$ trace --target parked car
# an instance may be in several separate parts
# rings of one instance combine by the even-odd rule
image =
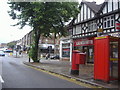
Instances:
[[[10,50],[6,50],[3,52],[8,53],[12,53],[14,51]]]
[[[59,55],[53,55],[55,56],[50,56],[50,59],[59,59],[60,58]]]
[[[5,56],[5,53],[2,51],[0,51],[0,56]]]

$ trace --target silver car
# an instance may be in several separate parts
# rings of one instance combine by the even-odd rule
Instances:
[[[5,56],[5,53],[2,51],[0,51],[0,56]]]

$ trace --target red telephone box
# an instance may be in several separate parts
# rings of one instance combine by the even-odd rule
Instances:
[[[120,39],[115,37],[107,36],[101,36],[103,37],[98,37],[94,38],[94,79],[102,80],[106,82],[109,82],[111,80],[120,80]],[[116,48],[117,46],[117,50]],[[115,72],[116,70],[116,74]],[[113,75],[114,74],[116,75]]]

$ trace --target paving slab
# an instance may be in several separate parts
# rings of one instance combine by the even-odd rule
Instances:
[[[81,65],[80,66],[79,75],[72,75],[70,74],[71,68],[71,62],[69,61],[65,61],[55,60],[47,59],[47,60],[43,58],[43,59],[40,60],[40,63],[26,62],[24,62],[24,64],[32,66],[38,68],[52,72],[62,75],[67,77],[77,79],[75,80],[79,81],[93,85],[102,87],[107,88],[116,88],[120,89],[120,83],[117,81],[113,81],[109,83],[103,82],[104,81],[94,80],[93,75],[94,66],[93,64]]]

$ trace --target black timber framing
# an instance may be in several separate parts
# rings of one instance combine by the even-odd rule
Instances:
[[[90,10],[90,18],[92,18],[92,11],[95,15],[95,12],[88,6],[87,5],[86,3],[81,2],[80,11],[82,6],[83,6],[83,14],[84,14],[84,5],[86,5],[86,8],[89,8]],[[83,23],[84,21],[88,20],[88,18],[87,16],[86,20],[84,19],[84,15],[83,16],[83,21],[82,19]],[[88,13],[88,9],[86,10]],[[87,15],[89,14],[87,13],[86,13]],[[81,13],[80,16],[81,18]],[[81,21],[81,19],[79,20]]]
[[[96,19],[106,17],[104,16],[109,16],[110,15],[119,13],[120,15],[120,9],[119,9],[117,10],[116,10],[112,12],[107,13],[102,15],[97,15],[94,17],[84,21],[74,24],[73,25],[73,26],[76,25],[87,23],[87,22],[92,21]]]
[[[82,22],[78,22],[78,23],[73,24],[73,27],[76,27],[76,25],[82,25],[80,26],[84,25],[85,27],[85,24],[91,21],[98,20],[99,20],[99,25],[98,23],[100,29],[102,27],[103,29],[103,23],[102,23],[103,22],[103,18],[111,15],[114,15],[114,27],[110,28],[107,28],[103,30],[107,32],[102,34],[111,33],[120,32],[116,30],[115,27],[115,21],[118,21],[120,24],[120,21],[117,19],[120,19],[120,2],[118,2],[118,10],[114,10],[113,3],[112,1],[112,11],[110,12],[108,12],[108,2],[104,2],[101,8],[97,14],[94,15],[96,16],[92,18],[91,11],[92,13],[92,9],[87,6],[87,5],[83,3],[84,4],[80,6],[82,7],[83,5],[83,21]],[[81,34],[79,34],[73,35],[73,39],[75,37],[79,38],[77,37],[81,38],[86,37],[96,36],[97,31],[96,29],[96,32],[87,32],[84,30],[85,28],[81,27]],[[102,11],[105,5],[106,5],[107,10],[106,15],[105,13],[104,15]],[[85,13],[87,14],[86,17],[86,21],[84,18],[84,12],[85,10],[84,9],[84,5],[86,5],[86,12]],[[90,19],[88,19],[88,11],[88,7],[90,10]],[[116,20],[115,18],[115,14],[119,14],[119,16]],[[90,35],[90,33],[94,33],[96,35]],[[88,28],[86,25],[86,29]],[[100,13],[102,13],[102,14],[101,16]],[[81,15],[80,13],[80,17],[81,18]],[[101,18],[102,20],[102,22],[101,22]],[[110,31],[110,32],[107,31],[111,30]],[[82,20],[80,19],[80,21]],[[114,28],[114,32],[113,30]],[[85,32],[82,32],[83,31]]]
[[[120,18],[120,13],[119,12],[120,12],[120,10],[115,10],[115,11],[109,13],[107,13],[103,15],[100,15],[89,20],[89,21],[87,21],[86,22],[84,21],[84,22],[80,22],[81,23],[75,24],[73,25],[73,27],[76,27],[76,25],[81,25],[81,24],[84,24],[85,25],[86,23],[90,22],[90,21],[99,20],[99,23],[101,23],[101,17],[102,19],[107,16],[114,15],[114,24],[115,24],[115,14],[119,14],[118,20]],[[82,29],[84,31],[84,33],[81,33],[81,34],[76,34],[76,35],[73,35],[73,38],[83,38],[83,37],[91,37],[91,36],[96,36],[97,33],[97,30],[93,32],[88,32],[86,33],[83,27],[82,27]],[[104,29],[105,32],[102,33],[103,35],[107,33],[115,33],[115,32],[120,32],[120,31],[116,31],[116,29],[115,29],[115,25],[114,25],[114,27],[111,28],[106,28],[106,29]],[[103,27],[103,24],[102,24],[102,27]],[[94,33],[94,35],[91,34]],[[114,31],[112,31],[114,29]],[[100,27],[100,26],[99,26]],[[87,35],[86,35],[87,34]]]

